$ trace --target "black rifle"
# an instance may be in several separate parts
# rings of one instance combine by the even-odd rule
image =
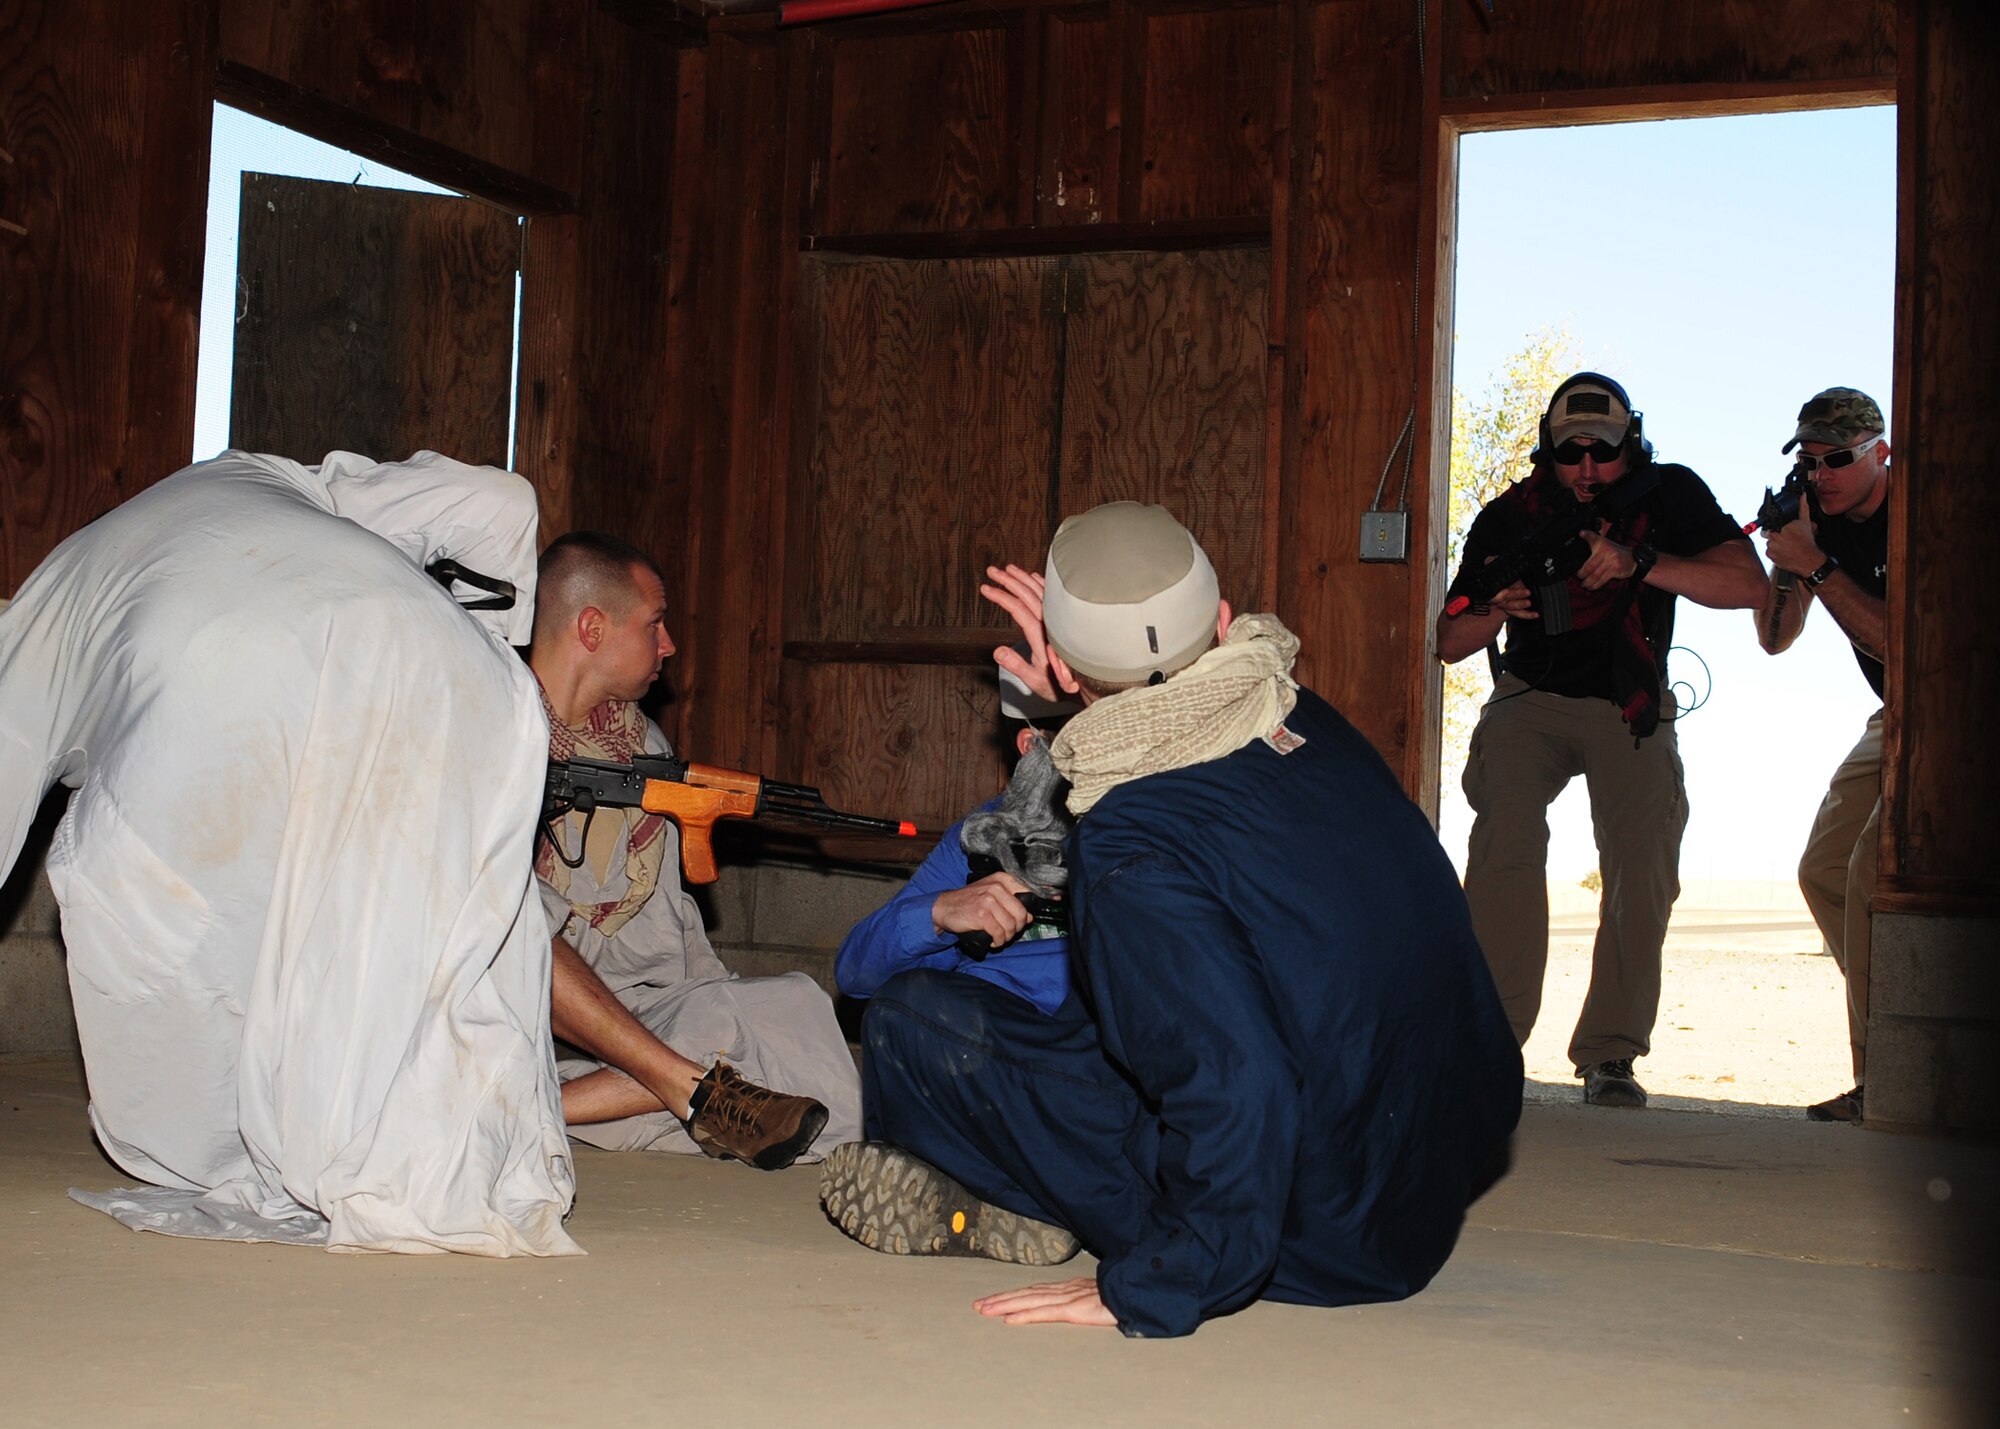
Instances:
[[[1487,606],[1498,593],[1521,581],[1537,593],[1538,607],[1588,560],[1591,548],[1582,533],[1628,513],[1659,487],[1658,469],[1650,463],[1599,490],[1591,502],[1575,502],[1547,519],[1493,559],[1467,573],[1461,593],[1449,600],[1444,613],[1454,618],[1474,606]],[[1561,634],[1563,630],[1544,626],[1549,634]]]
[[[1767,487],[1756,520],[1743,527],[1744,534],[1749,535],[1761,530],[1768,534],[1784,528],[1799,516],[1802,505],[1811,508],[1811,488],[1804,466],[1802,462],[1794,465],[1781,487],[1774,491]]]
[[[1803,507],[1817,517],[1812,490],[1803,461],[1795,463],[1781,487],[1775,491],[1767,487],[1756,519],[1743,528],[1746,535],[1761,531],[1768,535],[1782,529],[1798,518]],[[1796,578],[1790,571],[1779,570],[1776,575],[1776,583],[1781,591],[1790,591],[1795,586]]]

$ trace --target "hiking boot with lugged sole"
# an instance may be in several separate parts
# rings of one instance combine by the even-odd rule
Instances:
[[[1008,1263],[1035,1266],[1055,1265],[1072,1257],[1079,1247],[1076,1238],[1066,1230],[991,1205],[914,1155],[888,1144],[859,1142],[840,1145],[829,1154],[822,1174],[821,1201],[828,1217],[846,1234],[873,1250],[900,1255],[981,1256]]]
[[[690,1137],[704,1154],[715,1158],[742,1160],[764,1171],[789,1167],[811,1144],[829,1119],[826,1107],[815,1099],[776,1092],[751,1082],[719,1059],[697,1085],[687,1125]]]

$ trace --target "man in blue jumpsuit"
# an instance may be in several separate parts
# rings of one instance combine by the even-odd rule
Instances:
[[[1177,1335],[1262,1297],[1324,1306],[1394,1300],[1420,1291],[1449,1257],[1468,1204],[1497,1174],[1520,1107],[1521,1059],[1473,934],[1455,875],[1427,822],[1371,747],[1338,713],[1289,677],[1298,643],[1273,616],[1232,617],[1204,552],[1164,509],[1114,502],[1063,524],[1042,577],[1008,567],[986,591],[1023,625],[1031,655],[1010,665],[1040,691],[1076,692],[1087,704],[1053,745],[1079,823],[1066,848],[1074,975],[1087,1016],[996,1021],[968,978],[937,977],[899,1008],[877,1000],[865,1027],[871,1094],[880,1091],[882,1147],[858,1146],[828,1162],[827,1195],[862,1208],[853,1235],[930,1218],[936,1232],[878,1249],[992,1253],[963,1234],[991,1213],[1049,1222],[1071,1231],[1099,1260],[1097,1275],[988,1296],[978,1308],[1013,1323],[1043,1320],[1116,1326],[1129,1335]]]

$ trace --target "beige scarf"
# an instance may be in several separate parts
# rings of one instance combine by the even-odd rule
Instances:
[[[1051,747],[1056,766],[1072,785],[1067,806],[1079,817],[1120,783],[1222,757],[1277,730],[1296,703],[1297,684],[1290,675],[1300,644],[1273,614],[1249,614],[1235,618],[1223,643],[1159,685],[1134,688],[1096,701],[1068,722]]]
[[[584,843],[582,864],[597,889],[609,883],[612,862],[621,857],[628,885],[622,897],[600,901],[581,901],[572,893],[577,871],[558,858],[546,837],[537,842],[535,868],[537,877],[569,902],[576,915],[607,937],[615,936],[652,895],[658,884],[665,854],[665,818],[636,809],[599,809],[590,817],[571,812],[552,833],[562,840],[565,853],[573,858],[579,839]],[[551,734],[550,759],[562,762],[578,756],[625,764],[646,751],[646,719],[635,703],[610,699],[590,710],[581,726],[565,725],[542,694]]]

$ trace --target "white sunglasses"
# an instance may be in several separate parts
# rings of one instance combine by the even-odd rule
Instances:
[[[1883,434],[1877,435],[1855,446],[1835,450],[1818,456],[1801,452],[1798,459],[1804,470],[1811,473],[1823,465],[1830,469],[1840,469],[1852,464],[1883,440]]]

